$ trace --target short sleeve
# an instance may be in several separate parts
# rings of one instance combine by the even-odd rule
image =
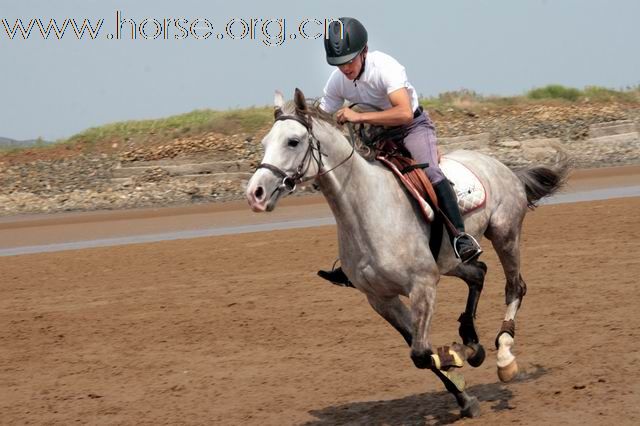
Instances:
[[[381,69],[381,81],[385,89],[387,94],[389,94],[401,88],[404,88],[409,86],[408,78],[404,66],[391,58]]]
[[[326,84],[324,88],[324,94],[320,101],[319,107],[324,111],[330,114],[332,114],[339,110],[344,104],[344,98],[341,94],[339,88],[339,82],[336,76],[336,69],[330,77]]]

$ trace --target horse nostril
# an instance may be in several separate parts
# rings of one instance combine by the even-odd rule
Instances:
[[[261,200],[263,198],[264,192],[263,188],[260,186],[255,190],[254,195],[257,200]]]

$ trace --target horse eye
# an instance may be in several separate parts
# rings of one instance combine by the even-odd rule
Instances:
[[[292,147],[296,147],[299,143],[300,141],[296,139],[289,139],[288,142],[288,146]]]

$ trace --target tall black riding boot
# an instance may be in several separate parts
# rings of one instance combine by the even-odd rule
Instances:
[[[453,225],[457,231],[457,235],[449,226],[445,226],[449,235],[454,251],[464,264],[465,263],[477,258],[482,252],[482,251],[475,239],[469,235],[465,233],[464,223],[458,206],[456,194],[449,181],[446,179],[433,186],[437,196],[440,209]]]

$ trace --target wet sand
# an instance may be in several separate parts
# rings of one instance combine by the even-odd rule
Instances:
[[[0,218],[0,256],[92,247],[110,246],[141,242],[148,242],[280,229],[327,225],[333,223],[332,214],[321,195],[302,197],[291,197],[283,199],[275,211],[268,214],[255,214],[248,209],[245,201],[153,209],[26,216],[5,218]],[[570,202],[632,195],[640,195],[640,166],[617,167],[574,171],[564,192],[550,202]]]
[[[459,421],[457,405],[433,374],[415,369],[401,337],[370,309],[360,292],[333,286],[315,277],[315,270],[331,266],[337,251],[334,226],[202,238],[0,258],[0,424],[261,424],[446,424],[638,424],[640,420],[640,321],[638,288],[640,272],[640,197],[543,206],[526,217],[523,244],[523,274],[529,289],[518,317],[515,352],[523,372],[519,380],[506,386],[497,381],[493,341],[504,313],[504,279],[497,259],[487,242],[483,259],[490,267],[479,308],[478,330],[488,358],[478,369],[463,368],[470,392],[481,400],[481,418]],[[439,284],[437,310],[432,329],[433,343],[440,346],[458,339],[456,319],[464,306],[466,287],[459,279],[443,278]],[[89,221],[81,222],[109,235],[102,220]],[[226,206],[216,207],[236,221],[238,215]],[[5,224],[3,231],[28,228]],[[162,214],[144,212],[151,218],[164,218]],[[171,215],[180,224],[186,215]],[[303,207],[312,201],[300,199]]]

